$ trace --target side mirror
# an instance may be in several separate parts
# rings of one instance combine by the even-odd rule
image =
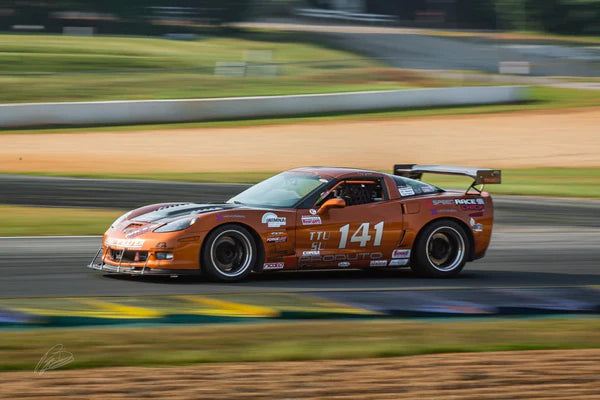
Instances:
[[[322,215],[326,213],[329,209],[334,208],[342,208],[346,207],[346,203],[345,200],[338,198],[334,198],[328,200],[324,202],[318,210],[318,215]]]

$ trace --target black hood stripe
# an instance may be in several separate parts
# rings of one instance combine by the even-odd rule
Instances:
[[[157,223],[164,223],[181,217],[202,214],[206,213],[239,208],[239,205],[231,204],[202,204],[186,203],[166,206],[142,215],[137,216],[130,221],[134,222]]]

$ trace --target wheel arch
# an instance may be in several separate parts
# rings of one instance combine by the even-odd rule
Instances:
[[[473,261],[474,259],[475,246],[473,233],[467,224],[462,220],[458,218],[446,216],[442,216],[434,219],[430,221],[421,227],[413,243],[411,252],[414,252],[416,247],[420,240],[424,230],[433,223],[446,220],[454,222],[460,225],[464,230],[468,240],[468,247],[469,251],[467,255],[466,261]]]
[[[248,231],[252,236],[255,242],[257,253],[256,265],[253,269],[253,271],[260,271],[265,259],[265,252],[264,245],[262,239],[256,230],[250,225],[238,222],[228,222],[230,223],[225,223],[214,226],[211,230],[207,232],[205,237],[208,237],[212,232],[221,227],[226,226],[238,226],[242,227]],[[202,269],[202,256],[205,250],[206,246],[206,240],[204,240],[202,244],[201,249],[199,256],[199,269]]]

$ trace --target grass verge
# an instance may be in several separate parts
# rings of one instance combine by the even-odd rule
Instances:
[[[78,37],[47,35],[0,35],[0,103],[197,98],[316,93],[454,85],[451,80],[429,78],[413,72],[388,68],[381,62],[367,60],[354,53],[330,48],[310,35],[295,35],[283,32],[247,32],[234,36],[205,36],[195,41],[177,41],[158,38],[118,37]],[[264,71],[251,66],[246,69],[245,76],[215,76],[216,62],[240,62],[255,57],[254,63],[278,63],[276,74],[265,76]],[[271,52],[272,58],[262,56],[265,51]]]
[[[600,98],[598,91],[548,87],[531,87],[531,100],[523,103],[488,105],[416,108],[355,112],[324,113],[320,114],[269,118],[181,123],[126,125],[80,127],[48,127],[0,130],[0,135],[7,134],[33,134],[58,133],[120,132],[146,130],[161,130],[251,126],[274,125],[334,121],[342,120],[347,121],[369,119],[380,119],[458,115],[481,114],[579,108],[592,107],[600,107]],[[369,86],[372,90],[377,87]]]
[[[434,353],[593,348],[600,348],[600,319],[583,319],[513,320],[500,320],[445,322],[399,321],[346,321],[306,322],[230,325],[150,328],[0,331],[0,370],[33,370],[42,355],[58,343],[73,354],[75,361],[63,368],[90,368],[95,367],[183,365],[214,362],[270,361],[293,360],[343,359],[403,356]]]
[[[120,216],[123,212],[116,210],[86,209],[78,208],[54,208],[10,206],[0,205],[0,236],[28,236],[32,235],[41,236],[64,235],[94,235],[103,233],[114,220]]]

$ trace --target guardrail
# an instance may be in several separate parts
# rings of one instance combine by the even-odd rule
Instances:
[[[486,86],[484,87],[466,87],[402,90],[357,92],[303,95],[174,100],[122,101],[56,103],[5,104],[0,106],[0,128],[39,126],[48,126],[130,124],[184,122],[298,115],[405,108],[507,103],[528,100],[528,88],[520,86]]]
[[[389,23],[397,21],[397,17],[392,15],[360,13],[357,13],[344,11],[308,8],[300,8],[295,10],[295,14],[298,16],[321,19],[334,20],[359,21],[364,22],[385,22]]]

